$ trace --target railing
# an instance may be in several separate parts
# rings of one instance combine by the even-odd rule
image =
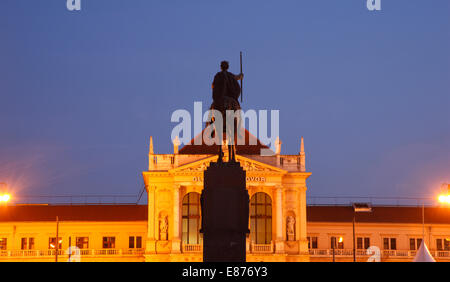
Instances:
[[[95,255],[120,255],[122,254],[120,249],[102,249],[98,250],[95,250]]]
[[[256,244],[252,243],[251,246],[251,253],[273,253],[273,244]]]
[[[381,250],[381,258],[414,258],[417,252],[413,250]],[[333,257],[333,249],[309,249],[310,256],[317,257]],[[353,249],[334,249],[334,256],[349,257],[353,256]],[[444,258],[450,258],[450,251],[430,251],[433,257]],[[356,257],[372,256],[366,253],[366,250],[356,250]]]
[[[10,251],[10,256],[17,257],[17,256],[24,257],[30,257],[41,256],[41,251],[37,250],[14,250]]]
[[[144,256],[145,250],[143,249],[79,249],[79,253],[81,257],[88,256]],[[39,257],[55,257],[55,250],[0,250],[0,257],[22,257],[26,258]],[[417,252],[418,251],[404,250],[381,250],[381,258],[414,258]],[[273,244],[251,244],[251,253],[259,253],[268,254],[273,253]],[[332,257],[333,253],[333,249],[309,249],[309,253],[311,257]],[[203,249],[202,244],[182,244],[182,253],[201,253]],[[334,249],[334,255],[337,257],[353,257],[353,249]],[[450,259],[450,251],[436,251],[434,250],[430,252],[434,258]],[[371,255],[366,254],[366,250],[359,250],[356,250],[356,257],[367,257]],[[58,255],[64,256],[68,254],[66,250],[58,250]]]
[[[185,253],[202,253],[203,251],[203,245],[201,244],[182,244],[182,252]]]
[[[310,248],[309,253],[311,256],[325,256],[323,257],[333,256],[333,249],[311,249]],[[351,249],[334,249],[334,255],[337,256],[353,256],[353,250]],[[361,256],[366,254],[361,253],[358,249],[357,251],[357,255]]]
[[[409,257],[410,254],[408,250],[382,250],[382,257]]]
[[[430,207],[435,206],[435,199],[431,198],[405,197],[365,197],[343,196],[307,196],[307,200],[308,206],[319,206],[323,205],[344,206],[350,206],[356,202],[368,202],[375,206],[379,205],[386,206],[403,206],[420,207],[423,205],[426,207]]]
[[[144,252],[144,249],[79,249],[79,254],[82,256],[143,256]],[[49,249],[51,250],[0,250],[0,257],[51,257],[55,256],[55,250]],[[58,250],[58,255],[68,255],[68,251],[60,249],[62,250]],[[78,253],[73,248],[73,253]]]
[[[141,199],[142,193],[137,194],[139,195],[15,195],[14,199],[12,204],[19,205],[86,205],[108,205],[119,204],[134,205],[139,203]]]
[[[450,251],[436,251],[434,253],[433,251],[433,255],[436,257],[443,258],[450,258]]]

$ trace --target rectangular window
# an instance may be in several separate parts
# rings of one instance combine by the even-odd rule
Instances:
[[[383,241],[383,249],[388,250],[389,248],[389,238],[384,238]]]
[[[22,250],[26,250],[27,248],[28,238],[21,238],[21,248]]]
[[[311,249],[317,249],[318,247],[318,237],[307,237],[308,243],[308,248]]]
[[[396,250],[397,249],[396,246],[396,238],[392,238],[390,239],[391,247],[390,245],[391,249],[392,250]]]
[[[104,249],[115,248],[115,237],[103,237],[103,247]]]
[[[7,238],[0,238],[0,250],[6,250],[7,248]]]
[[[364,249],[368,249],[370,246],[370,239],[371,238],[367,237],[365,238],[364,239]]]
[[[383,249],[388,250],[395,250],[397,249],[396,238],[383,238]]]
[[[49,247],[47,248],[52,249],[56,249],[56,237],[50,237],[49,240]],[[58,249],[62,249],[62,238],[60,237],[58,237]]]
[[[358,237],[357,240],[357,249],[368,249],[370,246],[370,238],[368,237]]]
[[[344,249],[344,244],[343,237],[333,237],[335,236],[331,237],[331,247],[332,249],[334,244],[334,248],[339,249]]]
[[[421,238],[410,238],[410,250],[418,250],[420,247],[422,240]]]
[[[357,249],[363,249],[363,238],[359,237],[357,239]]]
[[[35,246],[34,242],[34,238],[32,237],[28,238],[29,240],[28,248],[31,249],[29,250],[34,249],[34,244]]]
[[[82,249],[88,249],[89,247],[89,238],[87,237],[76,237],[76,244],[77,248]]]
[[[136,239],[136,248],[140,249],[141,247],[142,249],[142,238],[141,236],[137,236]]]
[[[443,239],[439,238],[441,239],[436,239],[436,249],[439,251],[450,251],[450,239],[444,238],[446,239]]]
[[[142,237],[140,236],[129,236],[129,247],[130,249],[137,248],[142,248]]]
[[[416,246],[415,246],[416,244],[416,240],[414,238],[410,238],[410,250],[416,250]]]
[[[442,239],[436,239],[436,247],[438,251],[442,251],[443,249]]]
[[[134,242],[135,244],[134,238],[135,238],[134,236],[130,236],[129,239],[129,248],[131,249],[135,247],[135,246]]]

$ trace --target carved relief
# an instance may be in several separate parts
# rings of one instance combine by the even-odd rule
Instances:
[[[242,166],[246,171],[265,172],[276,172],[275,170],[268,168],[258,164],[255,162],[244,160],[239,160]],[[180,168],[179,172],[201,172],[205,170],[209,166],[211,161],[207,161],[192,167],[184,168]]]

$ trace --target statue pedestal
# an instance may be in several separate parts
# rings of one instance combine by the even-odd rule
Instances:
[[[246,187],[246,173],[238,162],[232,163],[227,162],[221,163],[212,163],[204,172],[204,188],[201,196],[202,222],[203,244],[203,260],[206,262],[246,262],[246,235],[249,231],[248,229],[249,207],[249,196]]]
[[[283,254],[284,252],[284,241],[280,240],[276,240],[275,243],[275,253],[278,254]]]
[[[171,253],[175,253],[176,254],[181,253],[181,240],[177,239],[172,239],[172,242]]]

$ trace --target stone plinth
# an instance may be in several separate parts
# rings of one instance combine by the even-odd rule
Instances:
[[[249,197],[246,187],[246,173],[238,162],[232,163],[215,163],[211,162],[209,167],[204,172],[204,188],[201,196],[202,216],[202,228],[200,232],[203,233],[203,260],[206,262],[246,262],[246,234],[249,233],[248,227],[249,209]]]

